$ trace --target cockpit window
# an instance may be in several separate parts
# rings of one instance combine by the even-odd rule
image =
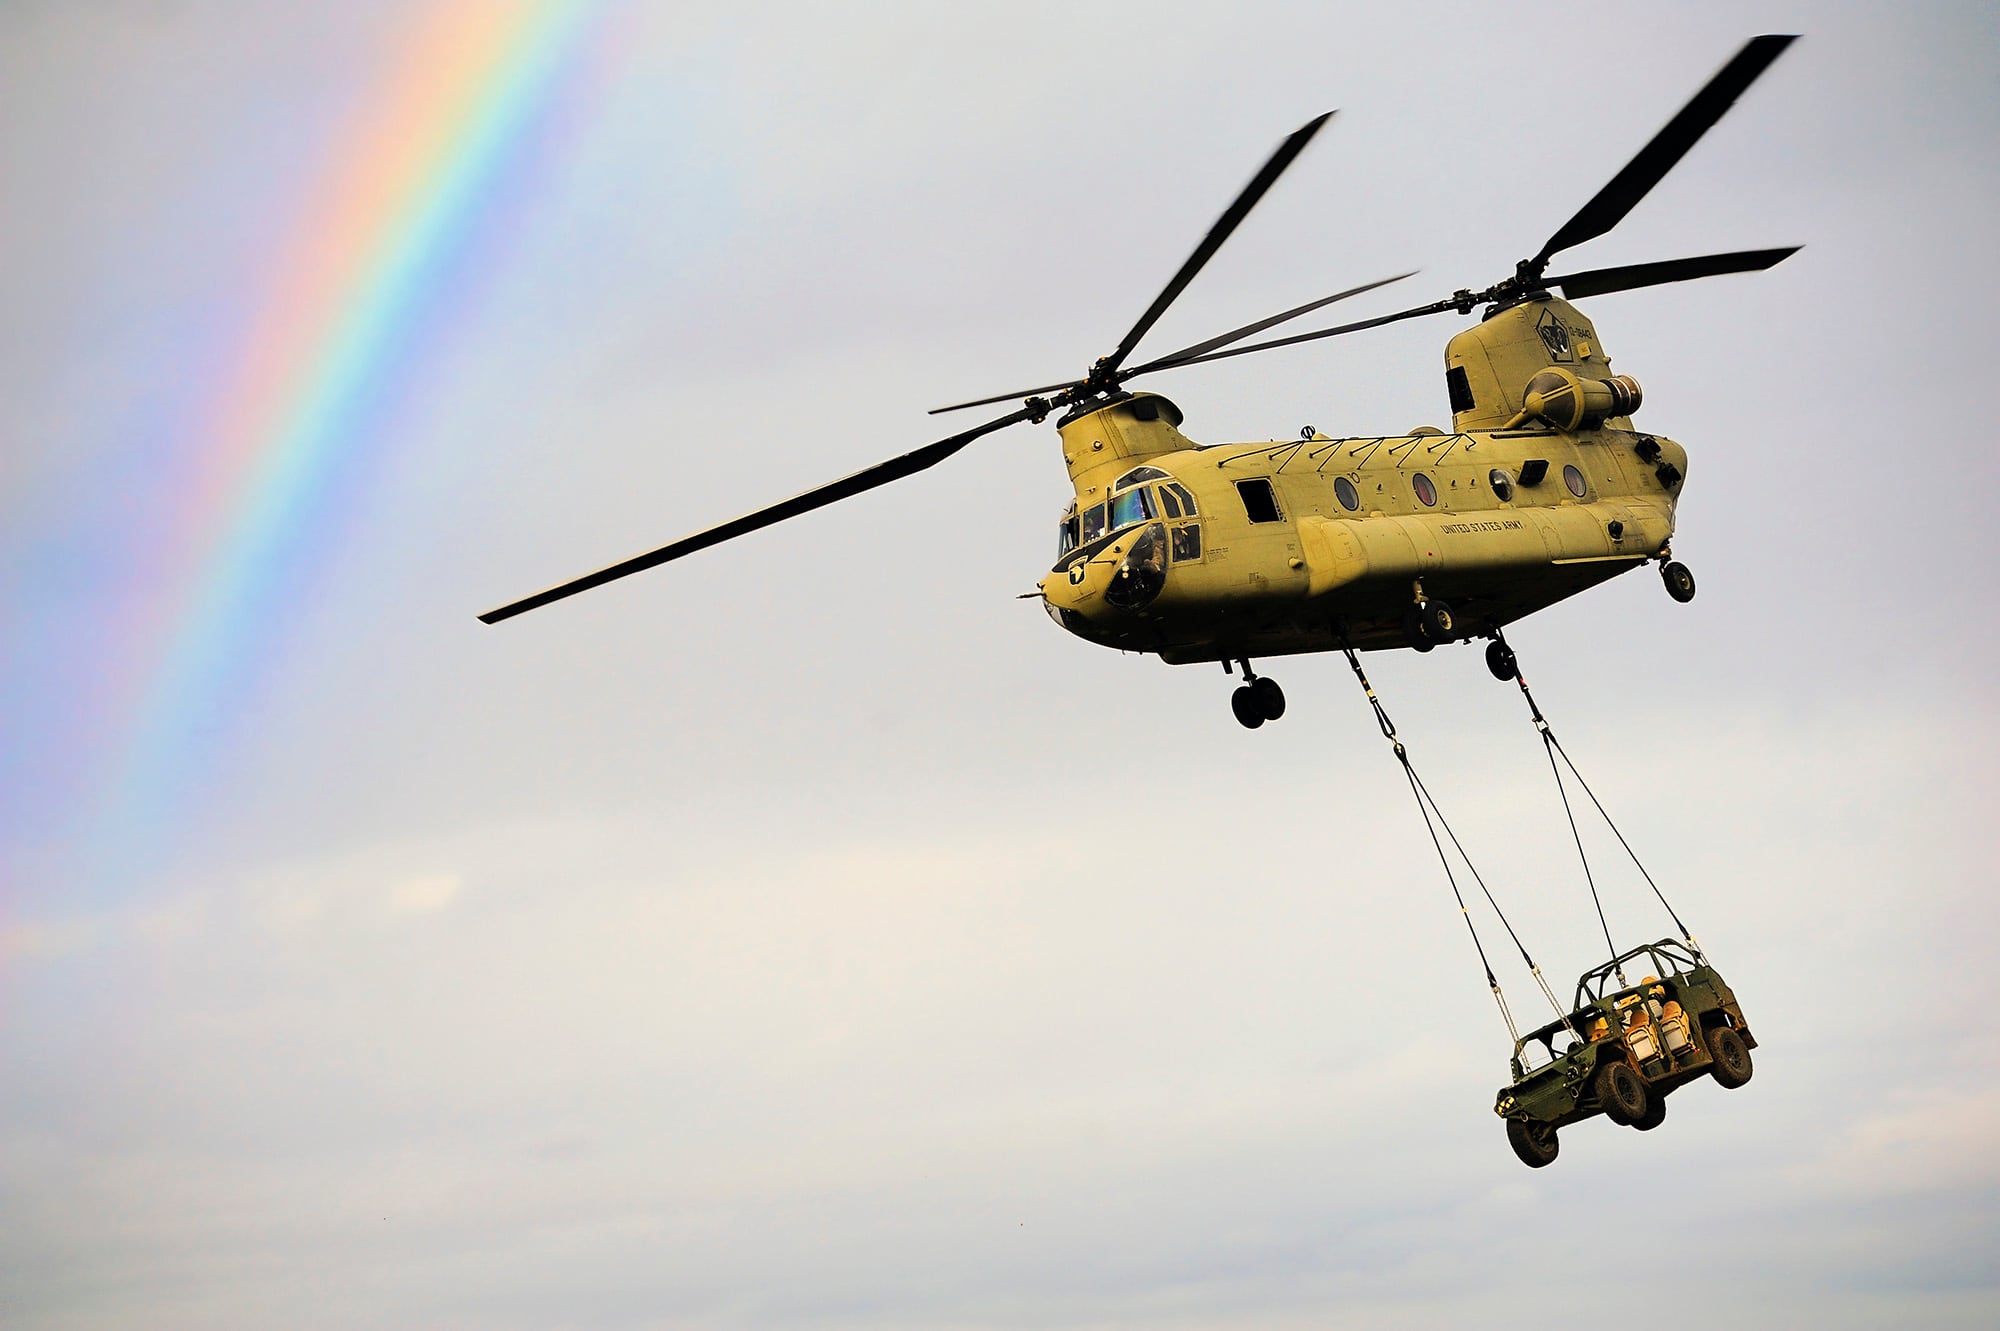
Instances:
[[[1201,557],[1201,526],[1197,523],[1187,523],[1170,528],[1171,555],[1175,563],[1199,561]]]
[[[1197,506],[1193,496],[1184,486],[1177,482],[1171,482],[1163,489],[1177,496],[1181,502],[1186,514],[1191,517],[1196,516],[1198,512]]]
[[[1150,491],[1146,489],[1134,489],[1115,495],[1110,501],[1110,530],[1116,530],[1141,522],[1154,519],[1157,515]]]
[[[1058,560],[1079,546],[1079,522],[1076,506],[1072,503],[1065,511],[1060,521],[1059,545]]]
[[[1173,486],[1162,487],[1159,493],[1159,497],[1167,516],[1171,518],[1179,518],[1183,516],[1183,511],[1174,493]]]
[[[1151,481],[1159,481],[1172,479],[1168,473],[1152,466],[1141,466],[1117,478],[1113,485],[1114,490]]]
[[[1090,543],[1106,532],[1106,505],[1101,503],[1083,512],[1081,518],[1081,543]]]

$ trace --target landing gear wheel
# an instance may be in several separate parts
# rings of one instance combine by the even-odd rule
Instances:
[[[1418,607],[1413,607],[1404,615],[1403,630],[1407,645],[1417,652],[1429,652],[1436,644],[1424,635]]]
[[[1711,1075],[1716,1082],[1725,1088],[1732,1089],[1742,1086],[1750,1080],[1754,1070],[1750,1052],[1740,1036],[1729,1027],[1716,1027],[1708,1033],[1709,1050],[1712,1058]]]
[[[1505,643],[1496,639],[1488,645],[1485,654],[1486,663],[1490,672],[1500,681],[1507,682],[1514,680],[1518,674],[1518,664],[1514,653]]]
[[[1235,689],[1231,695],[1231,709],[1236,719],[1247,729],[1255,729],[1261,726],[1267,718],[1254,687],[1249,684]]]
[[[1634,1125],[1649,1112],[1651,1096],[1644,1082],[1626,1063],[1610,1061],[1600,1069],[1595,1080],[1595,1090],[1602,1112],[1615,1123],[1626,1126]]]
[[[1248,687],[1264,720],[1274,721],[1282,718],[1286,709],[1285,695],[1276,681],[1266,677],[1260,677],[1250,682]]]
[[[1667,1112],[1667,1098],[1663,1095],[1650,1093],[1650,1102],[1644,1115],[1634,1120],[1631,1126],[1642,1131],[1650,1131],[1664,1123]]]
[[[1559,1153],[1559,1144],[1554,1126],[1542,1123],[1532,1123],[1510,1118],[1505,1125],[1509,1143],[1519,1159],[1530,1168],[1541,1168],[1553,1162]]]
[[[1686,603],[1694,599],[1696,588],[1695,581],[1689,569],[1677,561],[1670,561],[1662,565],[1660,573],[1668,594],[1677,602]]]
[[[1449,642],[1454,638],[1455,619],[1451,610],[1443,601],[1433,599],[1424,602],[1416,611],[1420,632],[1433,644]]]

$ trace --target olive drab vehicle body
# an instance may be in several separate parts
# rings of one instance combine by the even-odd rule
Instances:
[[[1664,1120],[1665,1096],[1686,1083],[1708,1075],[1727,1088],[1740,1087],[1752,1075],[1748,1051],[1757,1045],[1736,996],[1708,960],[1686,943],[1666,939],[1624,952],[1580,976],[1569,1013],[1517,1039],[1511,1062],[1512,1083],[1498,1092],[1493,1110],[1507,1122],[1510,1140],[1525,1163],[1538,1167],[1556,1158],[1556,1129],[1602,1114],[1629,1126],[1650,1130]],[[1644,970],[1639,983],[1625,983],[1631,972]]]
[[[1446,379],[1457,407],[1450,432],[1424,428],[1398,437],[1330,438],[1315,431],[1294,440],[1203,446],[1181,433],[1181,412],[1165,398],[1141,393],[1070,415],[1058,427],[1076,499],[1062,518],[1059,559],[1038,588],[1053,618],[1080,638],[1109,647],[1156,654],[1169,663],[1230,661],[1333,649],[1338,624],[1358,648],[1410,644],[1409,615],[1425,599],[1448,602],[1469,634],[1499,627],[1667,553],[1687,461],[1678,443],[1632,427],[1640,392],[1632,380],[1613,376],[1592,323],[1570,303],[1547,295],[1507,308],[1451,340]]]

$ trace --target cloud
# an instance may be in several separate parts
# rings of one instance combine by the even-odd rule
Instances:
[[[406,880],[395,887],[389,895],[389,909],[392,914],[399,915],[435,913],[448,907],[457,899],[462,887],[462,877],[454,873],[440,873],[420,876]]]
[[[1973,1090],[1943,1088],[1902,1092],[1895,1105],[1856,1118],[1822,1155],[1794,1173],[1796,1183],[1843,1194],[1991,1191],[2000,1181],[2000,1143],[1995,1142],[1994,1125],[2000,1122],[2000,1088],[1989,1087]]]

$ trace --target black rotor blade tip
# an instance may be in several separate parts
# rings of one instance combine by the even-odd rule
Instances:
[[[1539,267],[1559,252],[1612,230],[1682,158],[1797,36],[1773,33],[1753,38],[1588,202],[1547,241],[1531,264]]]
[[[1025,406],[1003,416],[708,529],[479,615],[481,622],[491,624],[737,538],[893,482],[943,462],[976,439],[1035,416],[1037,408]]]
[[[1219,218],[1165,288],[1105,360],[1106,367],[1115,372],[1154,324],[1224,243],[1334,112],[1330,110],[1310,120],[1288,136]]]

